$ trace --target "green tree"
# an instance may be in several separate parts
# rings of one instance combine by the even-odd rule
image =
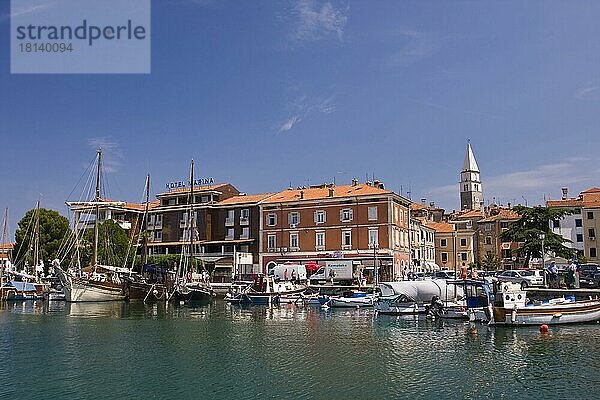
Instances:
[[[485,256],[481,263],[482,268],[486,270],[493,270],[491,271],[499,270],[501,267],[501,263],[497,255],[490,251],[488,251]]]
[[[130,266],[135,256],[135,246],[131,246],[131,239],[125,230],[118,224],[112,220],[107,220],[99,225],[98,244],[98,263],[102,265],[110,265],[118,267],[126,267]],[[94,234],[93,229],[87,229],[80,244],[80,257],[82,266],[87,266],[92,264]]]
[[[575,254],[575,250],[564,245],[570,241],[551,231],[549,221],[555,220],[559,220],[572,213],[572,211],[566,209],[558,208],[537,206],[533,207],[517,206],[512,209],[522,217],[510,225],[509,229],[502,234],[502,239],[519,243],[518,255],[525,257],[525,265],[528,266],[531,258],[542,258],[542,243],[541,234],[545,234],[544,243],[544,248],[546,252],[552,252],[558,256],[566,258],[572,258]]]
[[[71,232],[69,221],[66,217],[60,215],[57,211],[40,208],[27,211],[23,217],[18,223],[18,228],[15,233],[16,242],[14,251],[15,261],[18,265],[22,265],[26,262],[33,266],[35,236],[35,232],[39,231],[39,259],[46,262],[58,258],[63,258],[68,255],[59,253],[70,236]],[[39,220],[39,228],[36,229],[36,220]]]

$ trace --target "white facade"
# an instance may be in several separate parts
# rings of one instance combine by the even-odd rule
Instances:
[[[572,208],[575,212],[574,214],[566,216],[560,220],[548,221],[552,232],[561,236],[565,239],[572,241],[563,243],[567,247],[575,249],[582,255],[584,254],[584,239],[585,241],[584,233],[582,208]]]

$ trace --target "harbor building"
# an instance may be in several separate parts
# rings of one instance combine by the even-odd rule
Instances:
[[[301,262],[315,261],[320,262],[341,258],[350,259],[359,264],[366,270],[373,269],[374,265],[379,265],[380,280],[400,279],[408,272],[409,258],[409,200],[385,188],[381,182],[377,181],[360,184],[355,178],[351,185],[338,186],[331,184],[284,190],[266,199],[261,202],[261,263],[264,272],[272,265],[286,261]]]
[[[412,272],[433,272],[438,270],[441,268],[436,264],[435,255],[435,230],[427,225],[425,218],[419,217],[411,217],[410,241],[411,261]]]
[[[463,264],[467,266],[474,263],[474,240],[475,232],[471,229],[457,229],[455,224],[447,222],[427,223],[427,225],[435,231],[435,242],[436,264],[442,267],[442,269],[455,270],[459,270]]]
[[[502,234],[509,229],[510,225],[520,219],[520,215],[511,209],[494,206],[486,208],[487,217],[479,220],[477,224],[478,250],[478,258],[480,263],[489,254],[495,256],[501,263],[503,269],[513,269],[522,268],[525,259],[518,256],[517,251],[519,247],[518,243],[503,239]]]

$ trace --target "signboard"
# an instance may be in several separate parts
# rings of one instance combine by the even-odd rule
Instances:
[[[166,183],[166,188],[167,190],[171,190],[188,187],[190,185],[190,181],[173,181],[175,182],[170,182]],[[213,177],[206,177],[204,178],[199,178],[194,180],[194,186],[198,186],[209,185],[214,184],[215,181]]]
[[[237,265],[252,265],[253,263],[253,258],[252,253],[238,252],[236,252],[236,261]]]

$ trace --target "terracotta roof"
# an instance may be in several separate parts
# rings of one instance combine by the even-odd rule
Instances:
[[[355,186],[349,185],[331,187],[333,188],[333,196],[329,196],[330,187],[321,188],[291,189],[282,191],[265,200],[264,203],[269,203],[292,202],[304,200],[315,200],[331,198],[338,198],[373,195],[391,194],[394,192],[365,184],[359,184]],[[302,193],[303,197],[301,200],[301,194]]]
[[[464,212],[456,216],[456,218],[461,219],[465,219],[479,217],[483,217],[483,214],[481,210],[471,210]]]
[[[579,207],[583,206],[583,201],[584,200],[580,199],[570,198],[572,199],[558,200],[550,200],[546,201],[546,206],[549,207]]]
[[[220,205],[230,205],[239,204],[258,203],[268,198],[269,197],[274,195],[274,193],[267,193],[263,194],[241,195],[230,197],[215,204]]]
[[[134,203],[126,202],[126,204],[122,207],[126,209],[128,209],[140,211],[145,211],[145,203]],[[150,202],[149,201],[148,207],[149,211],[159,206],[160,205],[160,201],[159,200],[155,200]]]
[[[221,183],[219,184],[199,186],[195,185],[194,187],[194,191],[210,191],[217,190],[225,186],[229,185],[229,183]],[[191,190],[190,189],[189,187],[182,187],[184,188],[179,188],[175,189],[165,192],[157,194],[157,196],[161,196],[179,193],[187,193]]]
[[[490,216],[479,221],[479,223],[488,222],[492,222],[500,220],[516,220],[520,219],[520,215],[514,211],[509,209],[500,209],[498,213],[494,215]]]
[[[427,207],[427,206],[420,203],[411,203],[410,208],[412,210],[419,210],[426,209]]]
[[[440,223],[430,222],[432,223],[427,223],[426,226],[432,228],[437,232],[442,233],[450,233],[455,231],[454,226],[455,225],[445,222],[438,222]]]
[[[596,187],[592,187],[594,188],[591,188],[581,192],[582,194],[595,193],[600,193],[600,188]]]
[[[7,250],[13,250],[16,243],[14,242],[10,242],[12,243],[8,243],[0,244],[0,251],[3,252]]]

